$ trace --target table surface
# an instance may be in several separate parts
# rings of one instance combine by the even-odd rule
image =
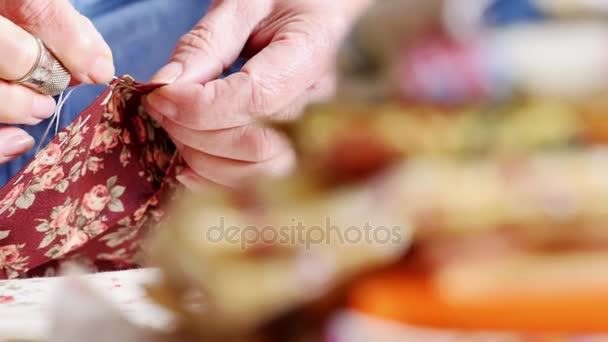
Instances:
[[[46,278],[0,281],[0,342],[8,339],[29,340],[40,340],[49,335],[52,310],[57,308],[58,298],[65,298],[66,278],[58,277],[56,278]],[[124,317],[135,324],[162,329],[170,326],[173,320],[170,314],[152,303],[146,298],[142,285],[152,283],[159,274],[154,268],[116,272],[102,273],[80,276],[86,285],[122,313]],[[490,332],[473,334],[467,333],[443,332],[403,326],[374,319],[352,312],[343,312],[331,321],[329,332],[336,342],[354,342],[375,340],[388,342],[419,341],[494,341],[519,341],[515,336],[505,333],[494,333]],[[587,337],[584,341],[608,342],[608,336],[597,336]],[[580,341],[573,337],[572,341]],[[63,290],[63,297],[59,295]]]
[[[29,339],[40,339],[47,335],[51,320],[50,315],[54,302],[65,285],[65,277],[49,278],[24,279],[0,281],[0,341],[10,338]],[[154,281],[158,274],[157,270],[153,269],[128,270],[127,271],[103,273],[79,276],[91,289],[114,305],[128,319],[137,324],[161,328],[170,323],[170,314],[148,301],[141,285]]]

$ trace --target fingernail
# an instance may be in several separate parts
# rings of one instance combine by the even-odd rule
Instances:
[[[54,112],[56,104],[52,97],[45,96],[35,96],[32,101],[32,111],[31,115],[37,119],[43,120],[49,118]]]
[[[171,62],[162,68],[155,74],[151,80],[152,83],[171,83],[175,81],[183,72],[183,64],[176,62]]]
[[[31,149],[34,143],[34,139],[26,133],[22,131],[18,131],[16,132],[8,134],[2,138],[6,139],[4,143],[0,144],[0,156],[8,157],[12,157],[20,155],[26,152]]]
[[[153,92],[147,96],[146,100],[151,110],[170,118],[174,118],[177,117],[177,108],[175,104],[166,98],[156,92]]]
[[[111,55],[102,55],[96,59],[89,73],[89,77],[93,82],[98,83],[107,83],[111,81],[114,76],[115,70],[112,57]]]

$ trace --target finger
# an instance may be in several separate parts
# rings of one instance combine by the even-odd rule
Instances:
[[[291,151],[282,154],[270,160],[258,163],[253,163],[238,161],[212,156],[195,150],[188,147],[183,147],[182,152],[182,156],[191,169],[200,176],[213,182],[226,186],[233,187],[242,184],[253,177],[258,175],[281,176],[290,172],[295,164],[295,154]]]
[[[34,139],[21,129],[14,127],[0,127],[0,164],[6,163],[31,149],[34,144]]]
[[[255,116],[262,117],[276,113],[290,104],[307,89],[316,84],[328,71],[333,59],[331,52],[335,46],[335,42],[330,34],[325,30],[321,29],[323,23],[294,22],[283,27],[274,37],[270,44],[245,64],[242,69],[242,73],[248,76],[250,82],[237,84],[244,89],[234,94],[249,94],[247,101],[243,100],[246,105],[247,112]],[[217,93],[218,97],[226,95]]]
[[[230,129],[209,131],[196,131],[183,126],[168,119],[164,119],[161,115],[150,113],[175,140],[184,145],[213,156],[242,161],[259,162],[271,159],[290,149],[290,143],[286,137],[273,129],[253,124]],[[285,120],[292,119],[301,113],[310,102],[323,101],[332,95],[335,89],[335,79],[334,75],[328,75],[311,87],[293,103],[286,108],[272,116],[272,120]]]
[[[300,27],[298,32],[287,27],[286,32],[279,34],[273,42],[245,64],[241,71],[222,79],[212,81],[202,85],[177,82],[158,89],[147,98],[148,109],[164,115],[185,126],[198,130],[207,130],[231,128],[245,125],[278,112],[294,101],[300,94],[317,81],[328,68],[329,63],[328,44],[321,33],[308,32]]]
[[[223,80],[209,82],[204,85],[198,84],[177,82],[158,89],[147,96],[145,102],[148,111],[168,118],[182,125],[195,130],[214,130],[238,127],[254,123],[254,119],[246,110],[249,94],[234,94],[234,92],[251,91],[240,84],[249,82],[247,75],[236,73]],[[218,95],[220,94],[229,95],[230,99]],[[239,104],[233,101],[240,101]]]
[[[251,33],[259,22],[270,13],[272,1],[264,0],[251,1],[247,0],[237,0],[235,1],[215,1],[206,15],[194,28],[180,39],[168,65],[163,68],[152,78],[152,82],[169,83],[176,81],[202,83],[206,82],[217,77],[236,60],[246,43]]]
[[[30,89],[17,84],[0,81],[0,98],[2,102],[0,105],[0,123],[9,124],[25,124],[34,125],[51,116],[55,108],[55,103],[53,98],[38,93]]]
[[[7,80],[16,80],[27,74],[36,61],[38,52],[38,45],[34,37],[21,28],[5,18],[0,16],[0,51],[3,51],[0,61],[0,78]],[[12,53],[3,53],[8,51]]]
[[[262,162],[273,158],[289,149],[289,143],[286,137],[272,129],[255,125],[249,125],[230,129],[211,131],[198,131],[192,130],[169,120],[164,120],[162,126],[174,139],[191,148],[213,156],[222,157],[235,160],[253,162]]]
[[[218,97],[212,107],[211,100],[203,99],[203,96],[210,96],[214,93],[228,93],[230,89],[239,89],[237,83],[248,80],[240,79],[238,74],[225,80],[209,83],[205,86],[197,84],[175,84],[174,88],[182,91],[173,93],[173,101],[169,101],[162,92],[157,92],[144,98],[144,104],[147,110],[159,123],[163,123],[163,118],[168,117],[164,122],[187,127],[200,132],[207,130],[220,130],[245,126],[252,124],[258,119],[254,116],[232,111],[220,112],[208,112],[214,108],[245,107],[248,103],[224,103],[224,97]],[[325,101],[335,93],[336,83],[335,75],[331,73],[312,85],[287,106],[267,117],[272,120],[290,120],[298,116],[309,103]],[[203,110],[204,103],[210,103],[204,114],[188,114],[192,112],[183,112],[178,115],[174,102],[182,104],[182,107],[191,107],[193,111]],[[246,96],[235,96],[246,101],[248,100]],[[214,89],[211,85],[222,87]],[[173,113],[177,115],[166,115]]]
[[[29,0],[25,1],[5,0],[0,0],[0,14],[26,30],[38,36],[53,53],[78,80],[88,83],[108,83],[114,75],[114,68],[111,50],[89,20],[77,12],[68,0]],[[16,77],[21,77],[24,73]]]
[[[207,190],[220,189],[225,188],[220,185],[198,175],[193,170],[189,168],[185,168],[180,174],[176,176],[176,179],[189,190],[195,193],[201,193]]]

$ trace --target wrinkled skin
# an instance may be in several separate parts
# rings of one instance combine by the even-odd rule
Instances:
[[[75,82],[90,83],[105,83],[111,80],[114,74],[112,54],[108,46],[89,20],[77,12],[68,0],[2,0],[0,4],[0,52],[0,89],[0,124],[23,124],[34,125],[51,116],[56,105],[51,97],[42,95],[24,86],[9,82],[25,76],[35,63],[38,52],[38,45],[30,32],[38,36],[45,45],[64,65],[71,73]],[[21,129],[9,126],[0,128],[0,164],[7,162],[29,150],[34,145],[34,139]]]
[[[190,168],[180,175],[179,179],[192,189],[211,183],[233,186],[256,174],[284,175],[293,168],[295,160],[293,151],[284,137],[275,131],[258,125],[259,120],[293,120],[308,103],[323,100],[334,93],[335,83],[334,60],[341,41],[369,0],[312,1],[296,0],[266,0],[253,2],[246,0],[213,1],[211,9],[195,28],[181,39],[169,64],[159,71],[152,82],[171,83],[147,97],[147,109],[173,137]],[[239,72],[222,79],[216,78],[235,61],[240,54],[251,57]]]

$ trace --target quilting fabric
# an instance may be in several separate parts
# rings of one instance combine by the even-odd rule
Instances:
[[[53,276],[64,261],[78,261],[96,270],[111,270],[131,268],[139,264],[142,238],[148,227],[163,216],[162,201],[176,185],[174,176],[180,162],[175,147],[165,132],[143,109],[142,97],[160,85],[139,84],[127,75],[117,79],[85,110],[6,185],[0,191],[0,279],[37,276]]]

